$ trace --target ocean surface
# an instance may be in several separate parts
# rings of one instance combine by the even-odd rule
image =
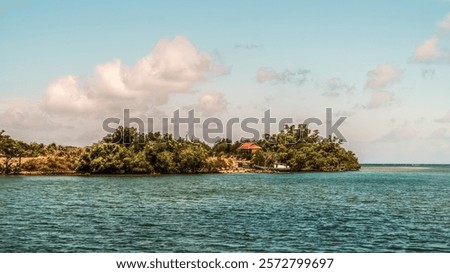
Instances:
[[[142,176],[16,176],[0,177],[0,252],[450,252],[450,167],[446,165],[365,165],[360,172],[334,173],[237,174]]]

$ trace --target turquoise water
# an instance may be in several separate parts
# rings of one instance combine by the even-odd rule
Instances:
[[[338,173],[254,174],[176,175],[145,177],[108,176],[100,177],[54,176],[0,177],[0,252],[450,252],[450,168],[446,166],[376,166],[370,165],[358,172]]]

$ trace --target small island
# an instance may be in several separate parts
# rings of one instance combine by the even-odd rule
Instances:
[[[0,174],[9,175],[50,175],[61,174],[65,175],[90,174],[185,174],[208,173],[261,172],[299,172],[304,171],[319,172],[355,171],[360,169],[360,165],[354,153],[343,148],[341,140],[331,136],[324,138],[320,136],[317,130],[312,131],[303,124],[286,126],[284,130],[276,134],[266,135],[260,140],[252,140],[244,139],[233,142],[228,139],[219,139],[212,147],[199,140],[174,139],[172,135],[153,132],[146,134],[138,132],[136,128],[119,126],[114,133],[106,135],[103,139],[87,147],[60,146],[54,143],[47,145],[40,143],[27,143],[12,138],[3,131],[0,132]]]

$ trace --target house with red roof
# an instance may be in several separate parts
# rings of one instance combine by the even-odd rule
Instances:
[[[258,152],[258,151],[262,149],[261,147],[252,142],[245,142],[237,149],[239,154],[254,154]]]

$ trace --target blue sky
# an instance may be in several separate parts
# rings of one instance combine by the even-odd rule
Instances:
[[[1,1],[0,9],[0,126],[13,136],[28,141],[56,142],[64,144],[87,145],[99,139],[104,133],[101,129],[101,122],[105,117],[119,115],[122,108],[129,108],[136,116],[171,115],[174,110],[194,108],[203,116],[216,116],[220,118],[262,116],[264,110],[270,108],[276,117],[293,117],[297,123],[308,117],[325,118],[325,108],[332,107],[336,117],[348,116],[341,130],[347,140],[346,147],[354,150],[363,162],[450,163],[450,1],[439,0],[407,1]]]

